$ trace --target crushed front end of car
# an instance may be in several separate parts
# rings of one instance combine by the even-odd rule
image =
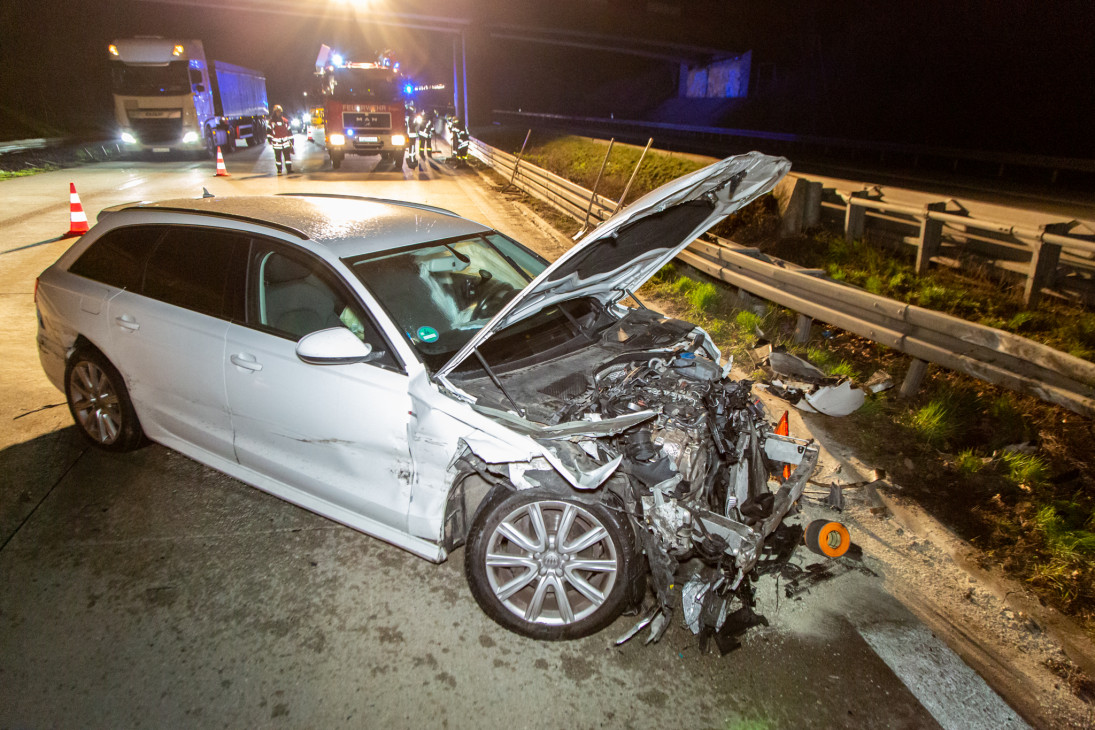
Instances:
[[[542,638],[571,638],[597,631],[626,609],[640,610],[641,620],[623,641],[650,624],[650,640],[659,639],[679,609],[693,630],[710,634],[728,646],[739,632],[762,620],[753,613],[753,583],[759,562],[774,555],[769,539],[798,502],[818,460],[815,444],[776,433],[752,393],[752,382],[731,379],[708,335],[697,327],[641,309],[627,310],[618,318],[593,307],[579,320],[591,341],[577,350],[492,375],[453,377],[453,387],[475,398],[475,409],[540,444],[544,458],[508,464],[487,464],[468,447],[458,459],[460,469],[487,475],[497,491],[539,496],[540,503],[595,505],[581,531],[569,528],[567,507],[541,508],[536,500],[506,505],[499,519],[486,498],[470,531],[467,566],[481,568],[481,576],[468,575],[474,593],[488,613],[512,630]],[[574,546],[597,547],[598,538],[614,530],[602,513],[607,512],[629,529],[588,554]],[[632,552],[638,565],[624,565],[617,552]],[[612,596],[618,580],[634,584],[623,587]]]

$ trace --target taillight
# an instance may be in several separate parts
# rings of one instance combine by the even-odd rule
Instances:
[[[37,305],[37,298],[39,283],[39,277],[36,277],[34,287],[34,295],[33,299],[35,304]]]

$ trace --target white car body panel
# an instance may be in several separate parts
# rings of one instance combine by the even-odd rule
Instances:
[[[106,344],[113,363],[123,375],[141,422],[149,438],[160,441],[168,436],[191,443],[203,450],[229,459],[234,458],[230,417],[224,406],[225,387],[222,363],[227,321],[189,311],[123,290],[111,299],[105,313],[105,321],[108,332]]]
[[[406,392],[407,376],[365,363],[334,365],[308,365],[296,357],[294,341],[232,323],[229,327],[221,374],[225,379],[236,457],[240,464],[284,483],[304,488],[323,500],[404,531],[413,471],[408,444],[410,400]]]

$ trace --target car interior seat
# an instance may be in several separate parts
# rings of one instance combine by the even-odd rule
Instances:
[[[309,333],[341,324],[338,313],[339,305],[329,288],[304,265],[276,253],[270,255],[263,265],[264,310],[263,323],[299,338]]]

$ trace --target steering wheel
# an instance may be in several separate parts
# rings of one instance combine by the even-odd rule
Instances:
[[[484,296],[482,300],[476,304],[471,316],[473,320],[493,316],[503,307],[510,297],[513,290],[510,286],[509,288],[496,288]]]

